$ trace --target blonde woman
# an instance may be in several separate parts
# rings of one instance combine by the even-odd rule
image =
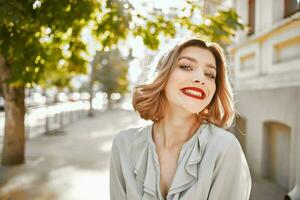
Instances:
[[[134,108],[144,120],[152,120],[152,124],[141,127],[122,130],[113,140],[110,170],[110,194],[111,200],[226,200],[248,200],[251,188],[251,178],[246,159],[239,143],[233,134],[224,129],[232,124],[235,114],[232,90],[228,80],[227,69],[223,52],[219,45],[215,43],[208,44],[197,38],[192,38],[177,45],[160,59],[156,69],[157,75],[151,83],[137,86],[134,91],[132,103]]]

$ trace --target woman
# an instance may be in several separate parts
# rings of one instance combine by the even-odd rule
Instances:
[[[152,83],[136,86],[133,96],[133,107],[144,120],[153,120],[152,124],[142,127],[123,130],[113,140],[110,173],[110,190],[111,200],[236,200],[248,200],[251,188],[251,178],[248,166],[243,152],[239,143],[233,134],[224,129],[232,124],[235,115],[234,110],[232,92],[228,79],[224,55],[220,46],[215,43],[208,44],[196,37],[183,42],[175,47],[161,58],[157,66],[157,75]]]

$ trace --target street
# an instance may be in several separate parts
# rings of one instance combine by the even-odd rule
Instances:
[[[110,111],[98,111],[94,118],[85,118],[66,127],[64,132],[46,136],[46,135],[41,136],[28,140],[26,144],[26,164],[12,167],[0,167],[0,200],[7,200],[12,199],[15,200],[94,200],[98,199],[105,200],[109,200],[109,170],[110,150],[113,138],[118,131],[127,127],[138,126],[149,122],[141,121],[133,111],[120,109]],[[255,179],[252,189],[251,200],[282,200],[282,191],[266,180]]]
[[[26,156],[27,163],[20,166],[5,168],[7,167],[0,167],[0,187],[2,187],[0,193],[0,199],[18,199],[22,200],[59,199],[67,200],[98,199],[109,199],[108,194],[108,175],[109,157],[112,138],[119,130],[131,125],[137,124],[138,119],[132,111],[119,110],[106,113],[97,113],[97,117],[92,119],[87,118],[66,128],[64,133],[55,135],[38,137],[27,141]]]

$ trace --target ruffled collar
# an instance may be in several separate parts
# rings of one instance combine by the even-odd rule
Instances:
[[[204,154],[205,148],[207,144],[208,140],[211,135],[212,124],[202,123],[195,134],[187,141],[184,144],[181,150],[177,169],[168,193],[168,196],[173,195],[171,196],[175,197],[170,199],[175,199],[176,195],[178,197],[180,192],[187,189],[197,182],[198,174],[198,164],[201,160]],[[137,179],[143,183],[143,188],[145,192],[157,198],[157,184],[158,180],[155,172],[157,169],[155,165],[158,161],[156,150],[156,146],[153,141],[152,137],[152,133],[153,123],[140,129],[135,133],[135,139],[133,142],[131,152],[134,169],[134,173]],[[181,159],[181,154],[183,155]]]

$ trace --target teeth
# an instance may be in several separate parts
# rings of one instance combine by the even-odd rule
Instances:
[[[194,90],[186,89],[185,92],[188,93],[195,95],[200,97],[204,95],[204,94]]]

